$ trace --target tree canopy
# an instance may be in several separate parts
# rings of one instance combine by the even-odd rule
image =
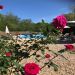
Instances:
[[[18,16],[13,15],[12,13],[8,13],[7,15],[0,14],[0,31],[5,31],[5,29],[6,25],[7,25],[10,31],[29,31],[38,32],[42,31],[46,32],[46,31],[50,32],[53,28],[52,29],[52,24],[50,23],[44,22],[46,21],[42,19],[41,22],[35,23],[31,21],[33,20],[29,19],[25,19],[21,20]],[[75,13],[67,13],[69,14],[64,14],[68,21],[75,20]]]

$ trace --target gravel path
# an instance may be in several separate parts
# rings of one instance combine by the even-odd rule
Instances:
[[[68,52],[66,52],[62,54],[70,61],[68,61],[66,60],[60,56],[56,57],[53,61],[54,62],[58,65],[59,69],[58,67],[58,71],[55,72],[52,67],[48,68],[47,66],[42,69],[42,71],[39,71],[41,72],[37,75],[75,75],[75,54],[71,54]],[[48,46],[50,50],[52,50],[56,52],[60,50],[65,48],[64,45],[65,44],[49,44],[45,46]],[[23,66],[25,63],[31,62],[35,62],[35,61],[34,57],[30,57],[32,58],[25,59],[20,62]],[[41,67],[45,61],[46,62],[48,61],[46,59],[45,59],[40,62],[36,64],[39,64]],[[46,53],[49,53],[47,50]],[[50,53],[52,56],[54,55]],[[74,45],[75,45],[75,44],[74,43]]]

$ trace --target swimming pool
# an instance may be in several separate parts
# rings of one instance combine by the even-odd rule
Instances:
[[[17,36],[20,38],[31,39],[38,39],[45,38],[47,37],[42,34],[21,34]]]

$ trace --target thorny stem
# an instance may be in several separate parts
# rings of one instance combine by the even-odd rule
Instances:
[[[34,53],[29,56],[30,58],[35,52],[36,54],[38,50],[37,49]]]
[[[51,59],[50,59],[48,63],[41,67],[41,71],[46,65],[50,64],[51,61],[59,55],[61,56],[70,62],[68,59],[67,59],[62,55],[58,53],[56,53],[51,50],[49,51],[52,51],[55,55],[57,56],[55,56]]]
[[[47,65],[55,58],[59,55],[57,55],[55,56],[51,59],[50,59],[48,63],[41,67],[41,70]]]

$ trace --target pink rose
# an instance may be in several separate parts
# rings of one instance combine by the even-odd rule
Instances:
[[[4,54],[8,57],[9,57],[13,54],[11,52],[7,52]]]
[[[45,56],[46,58],[50,58],[51,57],[50,54],[46,54]]]
[[[75,49],[73,45],[69,44],[63,46],[67,47],[65,48],[71,51],[74,51]]]
[[[62,29],[66,26],[67,22],[67,21],[64,15],[59,15],[61,16],[57,16],[54,20],[53,18],[53,23],[54,27],[58,29]]]
[[[37,75],[39,72],[40,68],[37,64],[33,63],[27,63],[24,67],[25,75]]]

